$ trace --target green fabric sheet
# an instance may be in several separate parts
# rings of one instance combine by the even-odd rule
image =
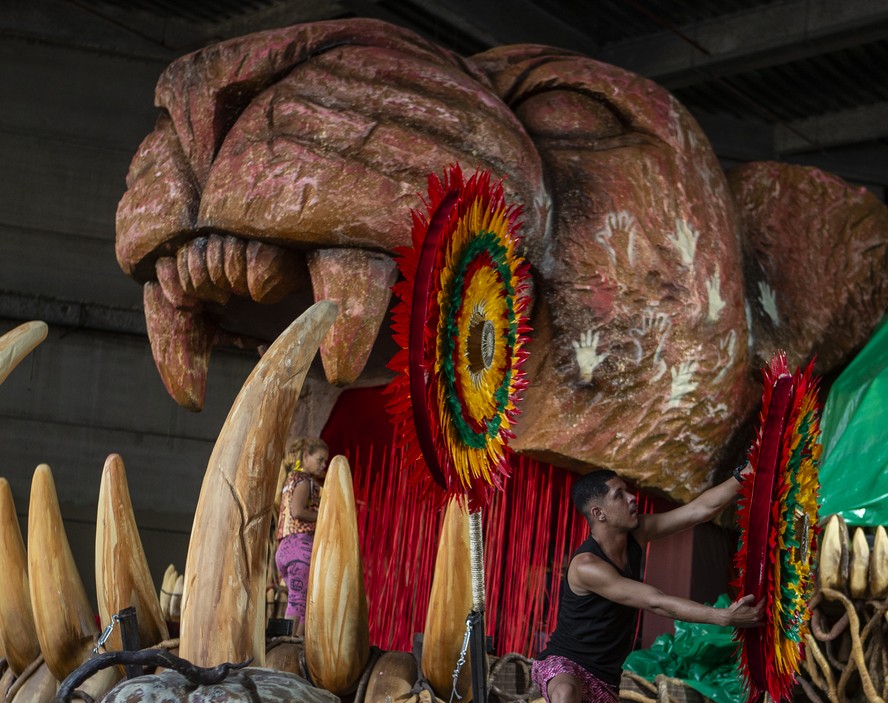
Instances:
[[[821,516],[840,514],[849,526],[888,525],[888,318],[881,324],[863,349],[839,376],[831,388],[825,404],[821,426],[823,450],[820,469],[821,495]]]
[[[675,634],[664,634],[657,637],[649,649],[632,651],[626,661],[623,668],[653,682],[656,676],[660,674],[683,680],[686,684],[717,703],[746,703],[747,695],[739,669],[740,664],[738,644],[733,639],[734,628],[694,623],[675,620]],[[714,607],[725,608],[731,605],[731,599],[723,593],[715,603]]]

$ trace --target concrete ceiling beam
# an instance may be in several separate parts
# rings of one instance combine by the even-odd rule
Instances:
[[[888,38],[888,5],[880,0],[848,0],[838,3],[833,0],[788,0],[679,28],[677,32],[662,32],[603,47],[595,58],[642,74],[673,90],[722,77],[798,60]]]

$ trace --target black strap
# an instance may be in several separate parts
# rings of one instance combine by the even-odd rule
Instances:
[[[472,628],[470,638],[471,681],[474,703],[487,703],[488,698],[487,683],[488,673],[487,669],[486,640],[483,611],[472,610],[468,616],[472,621]]]

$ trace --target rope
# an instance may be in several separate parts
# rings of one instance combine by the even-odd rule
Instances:
[[[485,585],[484,562],[484,544],[481,512],[479,510],[469,514],[470,561],[472,589],[473,611],[483,612],[485,608]]]
[[[180,645],[180,638],[172,638],[164,640],[149,648],[154,649],[164,649],[169,650],[178,648]]]
[[[817,691],[825,694],[830,703],[840,703],[848,698],[846,690],[856,671],[865,699],[868,703],[886,703],[888,695],[888,600],[870,600],[853,602],[844,594],[834,589],[822,588],[811,600],[811,631],[806,640],[805,676],[799,678],[802,690],[812,703],[823,703]],[[826,624],[826,614],[823,608],[827,603],[840,605],[844,611],[829,628]],[[834,648],[844,650],[850,641],[850,654],[846,662],[840,661],[834,654]]]
[[[42,652],[37,655],[37,656],[24,670],[21,674],[12,684],[9,688],[7,694],[7,700],[11,701],[33,673],[43,664],[44,660]]]

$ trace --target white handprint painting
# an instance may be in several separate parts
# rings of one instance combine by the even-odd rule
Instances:
[[[670,371],[672,378],[670,398],[666,405],[668,409],[679,407],[684,396],[693,391],[699,386],[698,382],[693,379],[694,375],[698,369],[698,365],[696,361],[686,361],[680,363],[678,367],[672,367]]]
[[[590,383],[595,370],[609,355],[608,353],[599,353],[598,349],[600,334],[598,331],[593,332],[591,329],[580,335],[580,340],[572,342],[578,367],[581,382],[586,383]]]
[[[717,357],[718,371],[712,383],[719,383],[733,367],[735,359],[737,335],[735,330],[730,330],[719,342],[719,349]]]
[[[710,321],[717,321],[726,305],[720,293],[720,271],[716,270],[714,274],[706,283],[708,302],[708,312],[707,319]]]
[[[627,332],[636,348],[634,361],[638,364],[642,361],[644,354],[643,340],[652,336],[656,341],[656,346],[653,358],[653,365],[655,373],[653,381],[659,380],[666,372],[667,366],[662,357],[663,349],[672,327],[670,314],[659,312],[654,307],[646,307],[643,313],[640,326],[631,329]]]
[[[677,250],[680,256],[683,265],[692,270],[693,270],[696,251],[696,247],[699,237],[699,233],[694,229],[690,223],[680,218],[676,218],[675,223],[675,230],[671,235],[670,240]]]
[[[775,326],[779,326],[780,322],[776,301],[776,292],[769,286],[767,282],[758,281],[759,295],[758,301],[764,311],[770,318]]]
[[[595,237],[607,253],[612,265],[616,265],[617,255],[616,247],[625,240],[626,257],[630,266],[634,266],[635,260],[635,242],[638,230],[638,224],[634,215],[627,211],[616,211],[610,213],[606,216],[603,228],[596,232]]]

